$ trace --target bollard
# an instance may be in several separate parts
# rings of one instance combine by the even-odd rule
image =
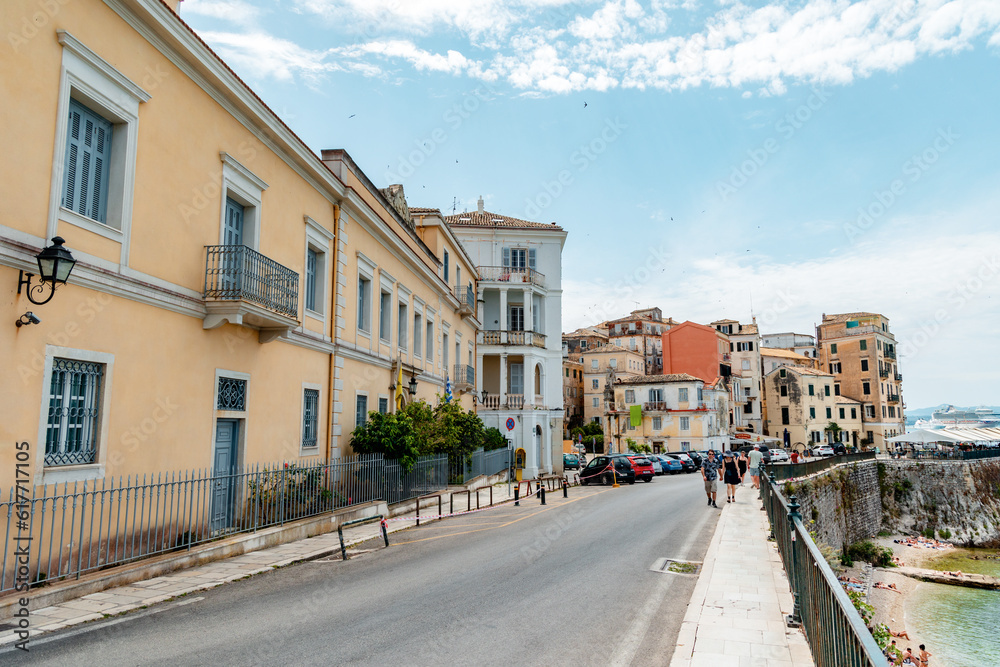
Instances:
[[[386,521],[383,519],[381,522],[381,530],[385,545],[387,548],[389,545],[389,541],[388,541]]]
[[[538,491],[539,491],[540,502],[541,506],[546,504],[545,499],[545,490],[544,486],[539,485],[539,487]]]
[[[519,484],[514,490],[514,500],[515,500],[514,504],[515,506],[519,506]]]
[[[563,491],[564,498],[568,498],[568,489],[569,485],[567,480],[563,479],[562,489]]]

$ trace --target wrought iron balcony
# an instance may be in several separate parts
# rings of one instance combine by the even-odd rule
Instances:
[[[887,360],[888,359],[896,360],[897,357],[895,352],[890,350],[885,350],[884,352],[884,356]]]
[[[902,376],[900,373],[896,373],[895,375],[895,379],[897,382],[901,382],[902,380]]]
[[[898,394],[889,394],[887,397],[887,402],[890,404],[895,404],[899,403],[900,398]]]
[[[476,294],[470,285],[465,286],[455,286],[453,292],[460,305],[459,308],[459,314],[464,317],[475,315],[476,311]]]
[[[889,370],[884,368],[879,370],[879,376],[882,378],[888,378],[889,376]]]
[[[208,313],[203,326],[208,330],[227,322],[234,324],[251,326],[261,330],[261,342],[273,340],[297,325],[299,281],[298,273],[244,245],[206,246],[206,262],[204,296]]]
[[[544,282],[544,275],[533,269],[524,267],[480,266],[476,268],[481,282],[525,283],[535,285],[542,286]]]
[[[643,412],[664,412],[669,410],[667,402],[663,401],[656,401],[652,402],[644,402],[642,408]]]

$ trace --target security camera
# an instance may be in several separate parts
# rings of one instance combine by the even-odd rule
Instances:
[[[40,324],[41,320],[31,312],[27,312],[18,319],[15,324],[19,328],[22,326],[33,324]]]

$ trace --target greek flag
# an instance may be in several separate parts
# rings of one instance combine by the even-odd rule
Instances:
[[[452,392],[450,380],[446,375],[445,398],[446,402],[450,402],[452,399]]]

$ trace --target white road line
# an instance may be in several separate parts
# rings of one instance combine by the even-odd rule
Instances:
[[[61,640],[97,630],[114,626],[124,622],[163,612],[178,607],[187,605],[205,599],[203,596],[191,598],[186,598],[171,604],[161,606],[138,613],[128,613],[124,616],[104,622],[88,623],[79,628],[58,634],[29,639],[29,648],[54,641]],[[0,653],[15,651],[12,645],[9,650],[0,651]]]
[[[625,667],[631,664],[638,649],[647,635],[651,622],[658,612],[667,594],[677,579],[673,577],[660,577],[653,586],[649,594],[617,646],[609,664],[613,667]],[[702,531],[706,522],[712,514],[705,514],[703,519],[681,547],[678,559],[687,559],[694,542]]]

